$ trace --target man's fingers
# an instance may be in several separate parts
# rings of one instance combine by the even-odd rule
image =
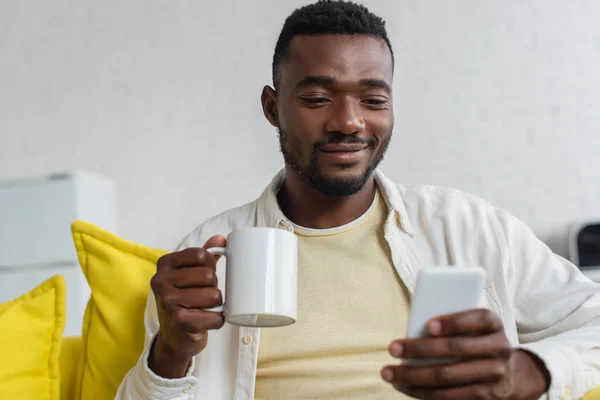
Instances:
[[[439,316],[428,322],[428,331],[431,336],[449,336],[467,334],[473,334],[477,333],[481,334],[497,332],[503,329],[502,321],[491,311],[486,309],[477,309],[464,312]]]
[[[188,248],[181,251],[167,254],[161,257],[157,262],[157,271],[159,272],[166,268],[170,268],[175,269],[180,268],[200,266],[205,266],[213,268],[216,268],[216,258],[209,252],[202,248]]]
[[[186,268],[174,269],[169,276],[169,280],[172,285],[179,289],[198,287],[216,287],[218,284],[218,278],[215,269],[208,267],[198,267],[196,268]]]
[[[177,324],[179,324],[179,331],[182,332],[193,335],[201,334],[208,330],[220,329],[224,323],[224,317],[222,313],[193,309],[179,308],[175,313],[175,319]]]
[[[191,288],[181,289],[168,296],[162,296],[161,301],[168,304],[167,306],[176,306],[188,309],[199,309],[201,310],[208,309],[222,305],[223,301],[221,291],[215,287],[205,287],[203,288]]]
[[[389,347],[389,351],[392,356],[399,358],[457,358],[462,359],[466,358],[489,357],[509,358],[512,350],[510,344],[502,332],[498,332],[492,335],[472,336],[432,337],[417,339],[407,339],[394,341]]]
[[[180,251],[167,254],[161,257],[157,262],[157,272],[167,268],[177,269],[180,268],[200,266],[206,266],[216,268],[216,263],[219,258],[219,255],[214,255],[206,249],[208,248],[221,247],[226,247],[227,241],[225,237],[221,235],[216,235],[207,240],[207,241],[202,248],[194,247],[188,248]]]
[[[413,398],[420,399],[451,400],[472,400],[491,399],[495,398],[492,393],[492,389],[489,385],[481,384],[473,384],[475,385],[461,386],[452,388],[429,390],[425,388],[411,387],[408,388],[394,385],[398,390]]]
[[[486,383],[497,382],[504,378],[507,372],[506,365],[503,360],[493,359],[479,359],[466,361],[453,364],[419,367],[411,367],[399,365],[386,367],[392,373],[390,382],[403,387],[425,387],[434,388],[479,383]],[[391,374],[382,372],[382,376],[389,379]]]

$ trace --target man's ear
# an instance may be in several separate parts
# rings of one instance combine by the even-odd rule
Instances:
[[[274,89],[267,85],[263,88],[261,96],[261,101],[264,114],[269,123],[275,127],[279,127],[279,122],[277,106],[277,93]]]

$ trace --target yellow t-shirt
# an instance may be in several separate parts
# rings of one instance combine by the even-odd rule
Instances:
[[[295,324],[285,327],[261,329],[255,395],[257,400],[326,399],[408,399],[380,378],[380,371],[385,365],[399,363],[386,352],[391,341],[405,336],[409,311],[409,296],[392,263],[389,246],[384,238],[384,225],[388,210],[384,200],[378,194],[372,206],[361,218],[343,227],[326,230],[312,230],[298,227],[296,231],[299,240],[298,303],[298,318]]]

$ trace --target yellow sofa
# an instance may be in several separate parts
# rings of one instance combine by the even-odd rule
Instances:
[[[61,400],[76,400],[75,394],[76,376],[78,370],[81,363],[82,351],[82,342],[81,337],[67,337],[63,339],[60,360],[61,384],[60,392],[61,396],[60,397]],[[583,400],[600,400],[600,386],[586,395]]]
[[[109,400],[113,398],[119,384],[128,370],[134,365],[143,349],[143,316],[150,278],[154,272],[156,260],[166,251],[144,247],[135,243],[129,242],[87,223],[77,221],[72,225],[73,236],[82,269],[92,289],[92,295],[88,304],[80,337],[63,337],[59,354],[60,400]],[[600,387],[585,396],[584,400],[600,400]]]
[[[76,400],[76,390],[75,392],[78,371],[80,370],[83,352],[83,345],[81,337],[64,337],[63,339],[59,361],[60,363],[60,375],[61,379],[60,388],[60,400]]]

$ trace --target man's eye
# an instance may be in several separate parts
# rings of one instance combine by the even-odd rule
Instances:
[[[328,103],[329,101],[329,99],[325,98],[301,98],[302,101],[309,104],[315,104],[315,105]]]
[[[362,102],[368,105],[377,106],[385,104],[386,102],[385,100],[375,99],[367,99]]]

